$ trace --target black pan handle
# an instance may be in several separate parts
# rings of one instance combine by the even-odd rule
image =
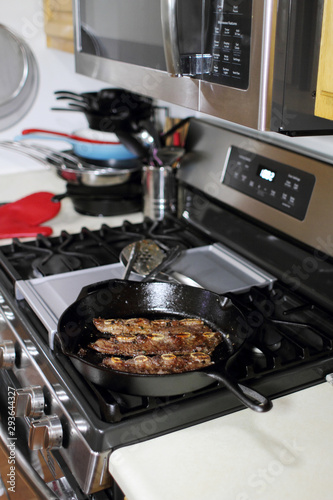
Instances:
[[[252,389],[244,385],[232,380],[228,375],[221,370],[221,372],[213,371],[207,371],[206,374],[210,377],[218,381],[223,383],[241,402],[249,408],[254,411],[263,413],[269,411],[273,406],[272,402],[263,395]]]

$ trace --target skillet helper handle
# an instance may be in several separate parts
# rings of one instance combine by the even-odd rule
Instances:
[[[122,280],[116,279],[108,279],[102,281],[87,285],[82,288],[76,300],[80,300],[85,298],[86,297],[91,293],[105,290],[105,288],[113,287],[111,286],[114,281],[118,282],[122,282]],[[124,284],[118,286],[123,286],[127,282],[123,281]]]
[[[236,395],[239,400],[246,406],[250,409],[257,412],[262,413],[269,411],[273,406],[272,402],[267,398],[253,389],[248,387],[233,380],[228,376],[221,372],[210,371],[206,374],[210,377],[218,381],[223,383],[232,393]]]

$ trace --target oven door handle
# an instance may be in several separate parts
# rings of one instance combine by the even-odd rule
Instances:
[[[19,447],[24,438],[20,437],[19,441],[15,441],[15,489],[21,488],[33,492],[39,500],[49,500],[55,498],[62,500],[78,500],[78,497],[69,484],[67,479],[63,476],[53,480],[49,483],[45,483],[30,463],[24,452],[21,451]],[[3,423],[0,421],[0,453],[2,457],[10,457],[11,450],[7,447],[10,441],[8,438],[8,433]],[[6,483],[2,482],[8,497],[12,498],[10,491],[8,493]],[[53,493],[57,490],[57,494]]]
[[[177,0],[161,0],[161,17],[162,31],[164,43],[164,48],[167,70],[170,76],[178,77],[182,76],[181,67],[178,37],[177,10]]]

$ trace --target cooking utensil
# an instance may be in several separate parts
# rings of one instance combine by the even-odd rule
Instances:
[[[94,141],[103,142],[119,142],[119,137],[118,139],[117,135],[112,132],[105,132],[92,129],[88,128],[79,129],[74,131],[73,134],[79,138],[82,139],[86,139]]]
[[[89,93],[79,93],[67,90],[61,90],[53,92],[55,93],[56,99],[62,99],[64,98],[71,99],[88,103],[91,103],[95,101],[95,97],[94,96],[90,96]]]
[[[32,140],[53,140],[67,142],[72,145],[74,153],[83,158],[93,160],[106,160],[111,159],[122,160],[126,160],[135,158],[135,155],[128,150],[123,144],[112,144],[96,143],[89,141],[85,141],[80,138],[80,140],[73,139],[69,136],[59,136],[51,134],[39,134],[31,133],[29,134],[16,136],[15,141]]]
[[[57,99],[65,96],[69,98],[73,96],[73,104],[79,104],[77,100],[81,95],[84,99],[84,103],[89,105],[86,111],[86,117],[91,128],[95,128],[99,130],[111,130],[115,122],[126,122],[129,131],[138,131],[137,123],[141,120],[145,120],[150,119],[153,108],[153,103],[151,98],[145,97],[122,89],[114,88],[106,88],[95,92],[87,92],[80,94],[71,93],[70,91],[56,91],[55,94]]]
[[[65,310],[59,321],[57,336],[62,352],[71,359],[77,370],[86,378],[94,383],[122,393],[149,396],[170,396],[194,391],[210,385],[217,381],[222,383],[245,405],[255,411],[262,412],[270,410],[272,406],[271,400],[231,378],[226,369],[227,362],[242,346],[247,336],[242,329],[244,319],[240,311],[226,298],[204,289],[159,282],[142,283],[119,280],[111,280],[102,282],[83,288],[77,300]],[[152,319],[167,317],[174,318],[194,317],[204,320],[213,330],[222,331],[223,341],[212,353],[213,365],[199,370],[179,374],[159,375],[130,374],[100,366],[101,357],[90,349],[84,358],[78,355],[78,349],[87,347],[96,334],[92,321],[94,317],[114,318],[146,317]]]
[[[127,280],[131,272],[133,266],[135,262],[138,255],[138,250],[139,244],[137,241],[133,246],[130,253],[128,260],[123,277],[123,280]]]
[[[167,251],[162,250],[155,241],[147,239],[134,243],[132,243],[123,248],[120,255],[120,261],[125,265],[127,265],[135,244],[137,247],[137,255],[132,268],[134,272],[144,277],[143,282],[153,279],[157,276],[161,279],[170,280],[177,283],[186,284],[202,288],[201,285],[194,280],[179,272],[164,272],[181,254],[180,246],[177,246]]]
[[[97,160],[99,159],[104,160],[112,158],[119,159],[129,159],[132,152],[132,157],[147,157],[148,147],[144,145],[142,141],[132,134],[126,131],[121,130],[115,127],[117,133],[109,132],[105,132],[89,129],[92,132],[103,134],[106,140],[94,138],[92,133],[89,138],[87,131],[83,132],[79,131],[73,134],[69,134],[43,129],[26,129],[22,131],[22,135],[15,138],[17,140],[23,140],[22,136],[27,136],[27,139],[32,138],[40,138],[60,140],[61,139],[74,145],[73,149],[75,153],[83,157]],[[89,148],[84,144],[90,144],[93,146],[119,146],[115,149],[110,150],[109,154],[109,148]],[[93,154],[92,158],[85,153],[87,149],[92,150]],[[123,150],[123,157],[119,156]],[[86,143],[81,145],[80,142]],[[43,137],[39,136],[43,133]],[[109,156],[111,152],[113,156]]]
[[[135,159],[131,160],[115,160],[104,165],[104,161],[101,165],[88,162],[83,159],[68,152],[58,151],[53,150],[47,147],[27,144],[23,142],[4,141],[0,141],[0,148],[8,149],[27,156],[39,162],[48,167],[52,166],[56,168],[57,175],[68,183],[79,186],[95,187],[112,186],[123,184],[131,180],[141,169],[141,163]]]
[[[137,255],[132,267],[133,271],[142,276],[146,276],[150,274],[156,267],[160,265],[165,258],[166,254],[154,241],[149,239],[145,239],[137,242],[126,245],[122,250],[120,256],[120,260],[126,266],[130,258],[131,253],[134,247],[138,248],[137,249]]]
[[[80,131],[77,133],[71,134],[55,131],[44,129],[40,129],[34,128],[32,129],[25,129],[22,131],[22,135],[30,136],[33,134],[46,134],[46,136],[53,135],[60,138],[69,139],[95,144],[119,145],[120,143],[116,135],[114,134],[108,133],[109,139],[107,140],[103,140],[95,138],[91,138],[80,135]],[[87,135],[87,132],[84,133]]]
[[[180,147],[171,146],[169,147],[165,147],[158,149],[154,150],[154,154],[153,159],[157,160],[160,166],[173,166],[181,160],[185,153],[185,149]]]
[[[190,120],[193,117],[189,116],[179,121],[173,125],[164,132],[163,131],[160,135],[163,144],[166,146],[166,139],[167,139],[180,129],[187,125]],[[180,145],[183,146],[185,142],[185,138],[183,138]]]
[[[174,214],[177,209],[177,182],[175,174],[175,169],[169,165],[144,165],[142,169],[142,177],[143,199],[144,204],[143,209],[144,216],[156,221],[164,219],[167,214]]]

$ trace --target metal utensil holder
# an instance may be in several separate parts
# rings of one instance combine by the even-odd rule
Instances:
[[[144,216],[148,217],[152,220],[162,220],[168,214],[175,214],[177,209],[177,183],[176,174],[177,168],[167,165],[160,166],[144,165],[142,173],[143,199],[143,210]]]

